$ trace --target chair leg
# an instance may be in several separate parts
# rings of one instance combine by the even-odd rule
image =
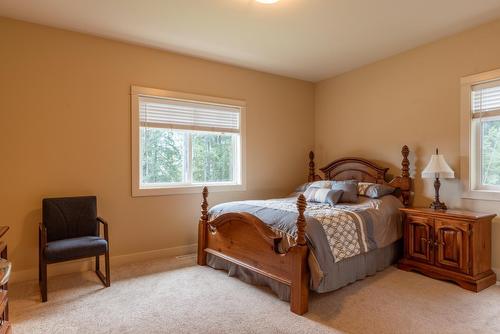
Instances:
[[[109,287],[110,285],[110,264],[109,253],[109,249],[105,254],[105,267],[106,273],[106,286]]]
[[[40,285],[42,274],[41,265],[42,259],[41,242],[41,236],[39,232],[38,244],[39,246],[39,263],[38,261],[39,267],[39,283]]]
[[[40,260],[40,270],[39,268],[40,275],[39,279],[40,289],[42,300],[42,302],[46,302],[48,298],[47,297],[47,264],[43,258],[41,259]]]
[[[105,268],[106,276],[104,276],[100,270],[100,263],[99,256],[96,256],[96,274],[101,281],[105,286],[105,287],[109,287],[110,285],[110,276],[109,257],[109,252],[105,252]]]

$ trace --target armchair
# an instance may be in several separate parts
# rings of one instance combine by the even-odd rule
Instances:
[[[84,196],[82,197],[48,198],[42,200],[42,221],[39,225],[39,280],[42,302],[47,302],[47,268],[48,264],[91,257],[95,257],[95,271],[98,277],[106,287],[110,286],[109,244],[108,223],[103,219],[97,216],[96,196]],[[100,255],[105,255],[105,277],[100,270]],[[100,225],[103,225],[104,238],[100,237]]]

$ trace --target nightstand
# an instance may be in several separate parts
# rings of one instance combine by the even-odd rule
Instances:
[[[497,215],[458,210],[437,211],[427,208],[403,208],[399,209],[404,213],[404,256],[399,262],[398,267],[403,270],[420,272],[431,277],[455,282],[465,289],[478,292],[496,283],[496,275],[491,269],[491,220]]]

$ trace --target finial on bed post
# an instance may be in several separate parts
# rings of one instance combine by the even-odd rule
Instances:
[[[205,186],[203,189],[202,193],[203,199],[201,206],[201,220],[205,221],[206,223],[208,220],[208,203],[207,199],[208,195],[208,188]]]
[[[198,248],[197,261],[198,265],[202,265],[202,266],[206,265],[206,259],[207,253],[205,252],[207,237],[208,213],[208,203],[207,199],[208,195],[208,189],[206,186],[203,188],[202,195],[203,199],[201,205],[201,215],[198,226]]]
[[[313,182],[315,179],[315,167],[314,158],[315,156],[313,151],[310,151],[309,154],[309,161],[310,159],[309,165],[309,169],[308,182]]]
[[[404,145],[401,152],[403,156],[402,165],[402,177],[408,177],[410,176],[409,171],[409,162],[408,157],[409,153],[409,149],[407,145]]]
[[[296,222],[297,226],[297,239],[296,241],[298,245],[306,245],[305,233],[306,223],[304,215],[304,211],[305,211],[307,205],[306,200],[303,194],[300,194],[297,200],[298,217]]]
[[[402,177],[405,183],[403,188],[401,188],[401,194],[403,201],[403,203],[407,208],[410,204],[411,180],[409,170],[409,165],[410,165],[408,157],[409,153],[409,149],[407,145],[404,145],[401,152],[403,156],[402,165]]]

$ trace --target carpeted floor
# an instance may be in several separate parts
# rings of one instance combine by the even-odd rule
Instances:
[[[493,286],[477,294],[464,290],[453,284],[435,280],[413,273],[404,272],[392,267],[374,276],[358,282],[332,293],[311,296],[309,313],[302,317],[292,314],[287,303],[280,301],[266,289],[248,285],[219,271],[194,265],[194,258],[153,260],[152,261],[113,268],[112,287],[104,289],[92,272],[55,277],[49,280],[49,302],[41,304],[38,289],[34,282],[12,284],[9,293],[11,300],[11,316],[15,334],[28,333],[58,334],[89,333],[311,333],[500,333],[500,286]]]

